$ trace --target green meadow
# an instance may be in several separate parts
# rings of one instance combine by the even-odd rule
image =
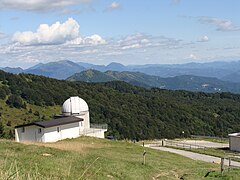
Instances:
[[[18,180],[35,179],[74,179],[139,179],[236,179],[240,175],[240,171],[234,170],[225,173],[224,176],[221,176],[219,164],[201,162],[193,160],[174,154],[155,150],[140,146],[128,141],[114,141],[103,139],[99,139],[87,137],[82,137],[75,139],[70,139],[54,143],[18,143],[8,140],[0,140],[0,179],[14,179]],[[143,153],[146,149],[146,164],[143,166]]]

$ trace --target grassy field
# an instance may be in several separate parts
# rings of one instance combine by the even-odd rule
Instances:
[[[181,179],[237,179],[240,175],[239,171],[232,171],[228,172],[221,178],[218,164],[205,163],[200,161],[196,161],[174,154],[145,148],[147,152],[146,159],[146,165],[142,165],[142,155],[144,148],[136,144],[125,141],[114,141],[84,137],[81,138],[62,141],[55,143],[27,143],[23,144],[5,140],[0,140],[0,179],[15,179],[19,180],[34,179],[106,179]]]

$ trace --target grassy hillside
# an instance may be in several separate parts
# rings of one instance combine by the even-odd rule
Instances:
[[[146,89],[138,87],[122,82],[95,83],[74,82],[62,81],[41,76],[21,74],[15,75],[0,71],[0,104],[2,116],[0,122],[0,136],[2,136],[1,129],[1,123],[4,127],[4,137],[8,137],[14,135],[8,129],[13,129],[14,125],[26,123],[31,121],[49,119],[55,114],[59,114],[60,106],[65,100],[71,96],[80,96],[89,104],[91,123],[107,123],[109,126],[107,134],[115,136],[118,139],[144,139],[167,138],[174,138],[182,136],[182,131],[184,131],[186,137],[192,134],[197,135],[225,136],[229,133],[240,131],[240,95],[228,93],[217,93],[213,94],[201,93],[196,93],[184,91],[174,91],[158,89]]]
[[[0,140],[0,179],[15,179],[19,180],[34,179],[119,179],[180,179],[225,179],[236,178],[240,175],[239,171],[232,171],[228,172],[221,178],[218,164],[204,163],[205,162],[196,161],[177,155],[141,147],[139,145],[128,142],[118,141],[112,141],[100,139],[81,137],[82,138],[62,141],[56,143],[36,144],[22,144],[4,140]],[[147,151],[146,160],[146,165],[142,165],[142,154],[145,149]]]
[[[18,109],[20,108],[9,107],[5,102],[5,100],[0,100],[0,123],[4,125],[4,137],[7,138],[11,138],[15,135],[13,129],[16,125],[33,122],[34,121],[44,120],[48,120],[52,119],[54,115],[59,114],[60,112],[61,107],[59,106],[45,106],[43,107],[30,104],[27,103],[27,107]]]

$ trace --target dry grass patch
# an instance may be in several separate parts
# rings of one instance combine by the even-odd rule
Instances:
[[[92,148],[96,149],[98,148],[102,148],[110,146],[109,144],[100,144],[92,142],[93,143],[86,143],[78,141],[58,141],[60,142],[50,143],[45,143],[27,142],[23,142],[23,144],[30,145],[35,145],[47,147],[55,148],[57,149],[69,151],[73,151],[81,153],[85,153],[87,149]]]

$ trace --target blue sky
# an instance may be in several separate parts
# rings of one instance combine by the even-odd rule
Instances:
[[[98,64],[107,64],[111,62],[119,62],[125,64],[144,64],[151,63],[160,64],[196,62],[225,61],[229,61],[240,60],[240,22],[239,15],[240,0],[152,0],[148,1],[130,0],[119,0],[115,1],[105,0],[22,0],[0,0],[0,58],[1,66],[21,67],[26,68],[41,62],[44,63],[66,59],[76,61],[86,62]]]

